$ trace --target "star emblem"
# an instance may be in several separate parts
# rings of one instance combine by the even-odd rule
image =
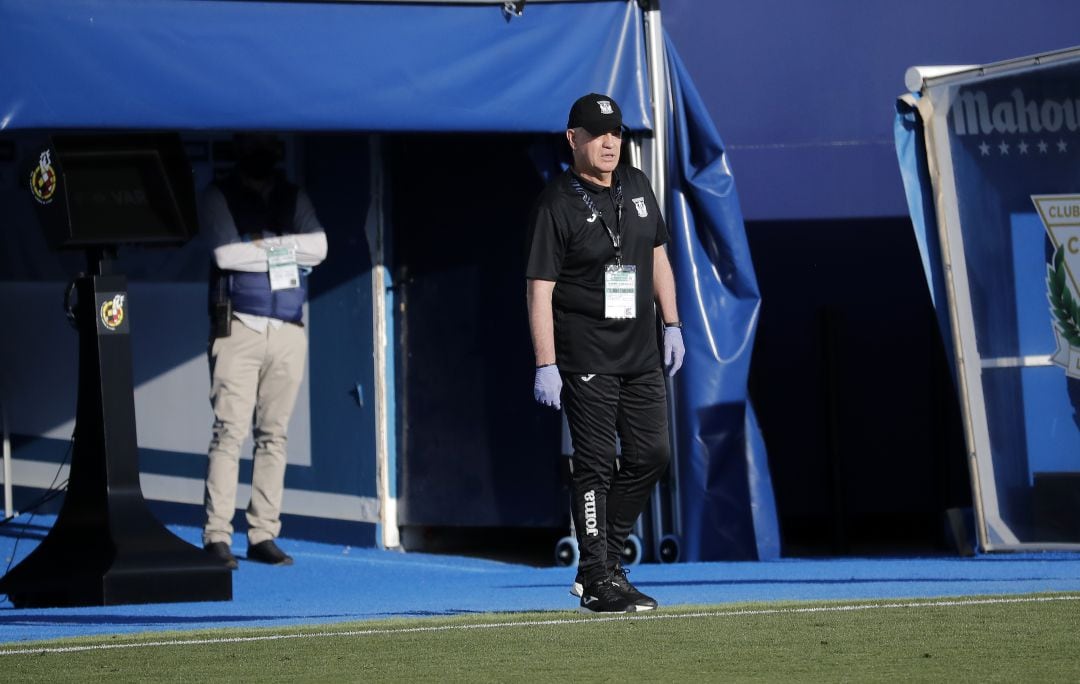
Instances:
[[[1024,141],[1022,139],[1018,145],[1018,149],[1021,155],[1026,155],[1028,152],[1029,145]]]
[[[1006,142],[1002,141],[998,146],[999,151],[1002,156],[1007,156],[1009,153],[1009,146]]]
[[[985,141],[979,145],[979,149],[983,157],[984,156],[989,156],[990,151],[990,147]]]
[[[1057,147],[1059,152],[1063,153],[1067,151],[1067,143],[1063,139],[1059,139],[1057,143]]]
[[[1046,154],[1048,150],[1048,144],[1044,140],[1040,140],[1038,144],[1038,149],[1041,154]]]

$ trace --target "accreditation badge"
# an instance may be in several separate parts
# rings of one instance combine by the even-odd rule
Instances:
[[[300,283],[299,278],[299,270],[297,265],[295,249],[291,247],[275,247],[267,249],[268,259],[268,265],[271,289],[273,291],[298,287]]]
[[[614,319],[631,319],[636,318],[636,265],[618,265],[612,264],[607,267],[605,274],[605,318]]]

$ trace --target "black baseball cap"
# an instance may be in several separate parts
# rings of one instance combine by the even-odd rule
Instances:
[[[568,129],[581,127],[594,135],[600,135],[622,127],[622,114],[618,105],[610,96],[594,93],[590,93],[578,99],[570,109],[567,125]]]

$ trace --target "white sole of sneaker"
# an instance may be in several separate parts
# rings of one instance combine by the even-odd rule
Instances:
[[[579,607],[577,610],[579,613],[596,615],[627,614],[625,613],[635,612],[631,609],[624,611],[607,611],[595,610],[595,611],[585,607]]]
[[[580,598],[583,592],[583,584],[574,581],[570,589],[570,594],[575,597]],[[641,612],[655,609],[657,606],[649,606],[637,605],[633,611],[627,611],[630,612]],[[594,612],[587,609],[581,609],[587,612]]]
[[[581,613],[588,614],[620,614],[642,612],[653,610],[653,607],[641,606],[630,606],[624,611],[595,611],[588,608],[579,606],[577,610]]]

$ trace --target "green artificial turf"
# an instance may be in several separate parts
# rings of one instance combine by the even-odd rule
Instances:
[[[1036,596],[905,601],[768,603],[665,609],[623,618],[564,613],[495,614],[357,623],[274,630],[227,630],[85,638],[0,646],[0,668],[6,681],[402,681],[905,681],[1080,681],[1080,597],[1048,594]]]

